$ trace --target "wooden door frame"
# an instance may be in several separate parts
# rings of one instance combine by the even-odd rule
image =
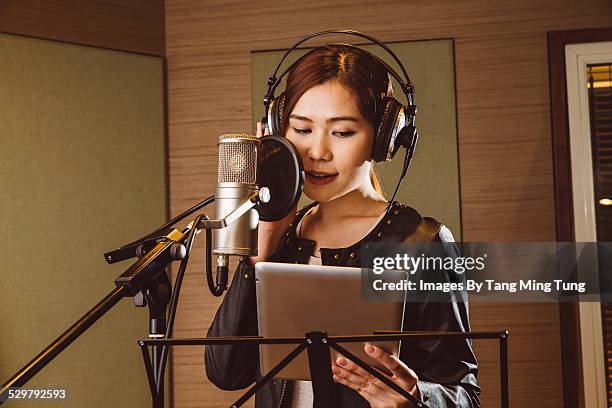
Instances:
[[[556,223],[556,240],[562,242],[570,242],[575,241],[572,194],[573,190],[571,172],[570,147],[567,101],[566,69],[565,60],[565,45],[596,42],[612,41],[612,27],[562,31],[547,32],[548,46],[549,80],[554,176]],[[565,408],[581,407],[584,403],[581,393],[582,381],[580,338],[579,304],[572,302],[560,302],[559,307],[564,403]]]

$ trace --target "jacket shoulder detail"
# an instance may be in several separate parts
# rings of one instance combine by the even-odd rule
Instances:
[[[402,241],[405,242],[431,242],[435,241],[439,234],[442,224],[432,217],[423,217],[418,211],[413,208],[403,204],[399,204],[399,208],[407,228],[405,228],[406,234]]]
[[[442,224],[440,228],[439,235],[439,241],[442,242],[455,242],[453,235],[449,228]]]

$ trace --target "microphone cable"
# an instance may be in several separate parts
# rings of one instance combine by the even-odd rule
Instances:
[[[186,251],[185,257],[181,260],[171,297],[170,306],[168,312],[168,319],[165,334],[163,340],[171,339],[180,290],[195,238],[200,222],[209,219],[206,215],[200,214],[195,219],[191,230],[185,243]],[[161,393],[163,381],[169,348],[167,345],[163,345],[157,375],[158,381],[156,385],[158,395]],[[210,231],[206,228],[207,262],[210,267],[211,261],[210,244],[212,240]]]

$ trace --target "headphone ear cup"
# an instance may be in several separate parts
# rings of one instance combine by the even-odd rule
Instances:
[[[405,110],[403,105],[394,98],[386,97],[383,102],[384,104],[384,110],[375,132],[375,136],[372,149],[372,160],[378,162],[391,160],[397,150],[396,145],[397,136],[405,126]]]
[[[269,110],[270,134],[276,136],[281,136],[281,127],[284,109],[285,99],[285,93],[283,92],[269,104]]]
[[[269,103],[267,105],[265,115],[263,119],[262,117],[262,134],[265,134],[266,129],[268,130],[271,135],[272,133],[272,113],[273,107],[275,103],[275,99],[271,99]]]
[[[414,151],[417,139],[417,134],[416,129],[411,123],[401,129],[396,139],[395,145],[393,149],[392,155],[394,155],[402,146],[409,150]]]

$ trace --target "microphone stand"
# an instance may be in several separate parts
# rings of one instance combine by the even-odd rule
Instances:
[[[166,311],[169,299],[170,285],[166,269],[174,260],[187,260],[189,252],[185,245],[190,249],[201,222],[206,229],[225,228],[261,201],[266,202],[270,199],[269,189],[262,187],[253,193],[244,203],[221,220],[209,220],[202,214],[182,231],[169,227],[215,200],[213,195],[171,220],[153,232],[140,239],[105,254],[106,262],[113,263],[136,256],[140,258],[115,280],[115,288],[56,339],[11,377],[0,388],[0,406],[6,401],[10,388],[19,388],[23,386],[124,297],[134,297],[136,306],[148,305],[150,314],[150,336],[168,340],[168,335],[172,329],[172,325],[180,283],[175,288],[168,327],[166,327]],[[153,347],[153,363],[149,365],[156,372],[152,380],[157,390],[156,394],[161,400],[153,401],[153,408],[163,407],[163,375],[168,346],[159,344]],[[181,269],[186,268],[186,262],[182,262]]]
[[[214,201],[214,195],[208,197],[202,201],[169,221],[152,232],[137,240],[124,245],[117,249],[106,253],[104,255],[105,260],[110,264],[116,263],[139,255],[139,251],[146,250],[145,246],[149,245],[171,230],[173,225]]]
[[[158,278],[152,283],[152,287],[146,290],[146,292],[141,291],[134,296],[134,303],[136,307],[141,307],[148,306],[149,312],[149,338],[164,338],[166,331],[166,313],[172,292],[170,281],[167,273],[158,274]],[[163,347],[155,345],[152,349],[152,366],[156,369],[156,374],[159,369],[163,353]],[[160,384],[160,397],[163,401],[164,384],[163,386],[163,377],[156,377],[156,382]]]

